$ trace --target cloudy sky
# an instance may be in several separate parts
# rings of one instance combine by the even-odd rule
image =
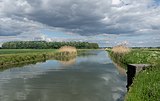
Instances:
[[[113,46],[122,43],[126,43],[130,46],[160,46],[160,0],[0,0],[0,44],[7,41],[24,40],[35,40],[58,41],[82,41],[97,42],[101,46]]]

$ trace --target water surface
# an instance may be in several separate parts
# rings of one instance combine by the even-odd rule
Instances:
[[[123,101],[126,90],[126,76],[120,73],[109,58],[106,51],[99,50],[91,51],[89,55],[78,56],[77,58],[65,61],[54,60],[47,60],[46,62],[29,65],[21,67],[17,67],[5,70],[0,72],[0,101]]]

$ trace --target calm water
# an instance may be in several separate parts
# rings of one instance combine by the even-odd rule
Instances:
[[[126,76],[120,73],[109,58],[107,52],[99,50],[100,51],[90,51],[88,55],[78,56],[77,58],[67,61],[49,60],[45,62],[19,67],[14,68],[5,70],[0,72],[0,101],[123,101],[124,95],[126,91]]]

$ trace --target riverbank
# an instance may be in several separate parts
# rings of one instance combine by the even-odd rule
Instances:
[[[6,68],[11,67],[15,65],[17,65],[29,63],[41,61],[44,61],[55,56],[55,53],[58,51],[54,49],[1,49],[0,52],[0,68],[4,68],[2,69]]]
[[[125,101],[159,101],[160,99],[160,64],[160,51],[156,49],[154,50],[153,48],[152,50],[148,49],[130,49],[132,50],[128,53],[124,54],[115,53],[108,49],[110,56],[114,62],[118,63],[122,67],[126,69],[127,64],[133,64],[131,63],[142,64],[152,64],[152,67],[150,67],[147,69],[140,72],[134,79],[134,81],[130,88],[130,89],[126,96]]]
[[[64,54],[60,52],[56,49],[0,49],[0,69],[4,69],[9,68],[16,66],[30,64],[38,62],[42,62],[47,60],[50,59],[54,59],[58,60],[64,58],[68,60],[71,58],[76,57],[76,55],[74,55],[64,52],[66,53]],[[78,54],[77,55],[80,55],[85,53],[85,51],[88,51],[92,49],[78,49],[77,52]]]

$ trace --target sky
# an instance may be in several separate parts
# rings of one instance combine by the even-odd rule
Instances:
[[[104,47],[108,47],[117,45],[125,43],[129,46],[140,47],[155,47],[160,46],[160,0],[0,0],[0,46],[3,42],[12,41],[41,41],[39,40],[48,41],[82,41],[95,42]]]

